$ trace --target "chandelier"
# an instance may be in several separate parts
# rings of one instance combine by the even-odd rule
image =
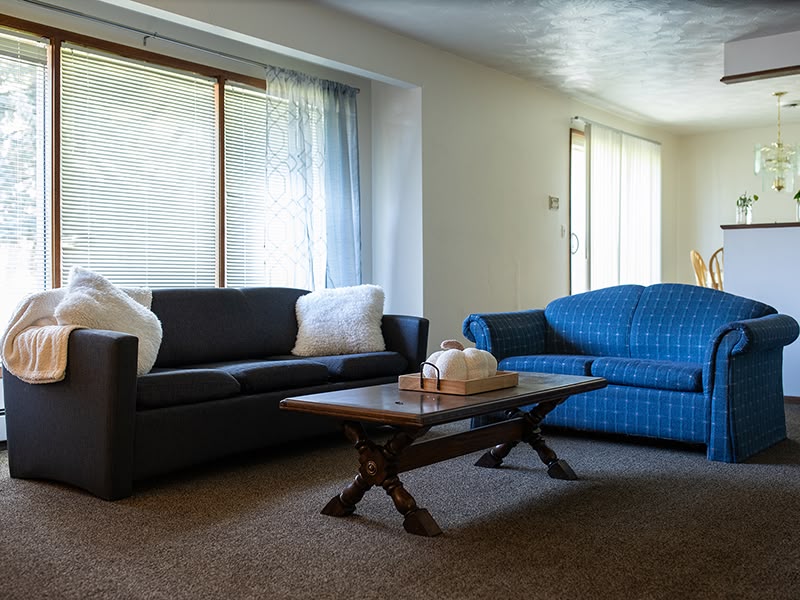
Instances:
[[[764,190],[769,180],[772,189],[779,192],[786,188],[794,189],[794,176],[798,169],[798,148],[796,144],[784,144],[781,137],[781,123],[780,119],[781,99],[787,92],[776,92],[772,95],[777,97],[778,118],[777,123],[777,140],[767,145],[757,145],[755,149],[755,174],[762,174]]]

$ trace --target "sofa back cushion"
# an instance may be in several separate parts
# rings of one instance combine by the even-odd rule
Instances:
[[[631,331],[631,356],[635,358],[698,363],[705,361],[712,336],[719,327],[733,321],[756,318],[775,313],[775,309],[763,303],[712,289],[687,284],[656,284],[646,288],[643,292],[634,316]]]
[[[634,311],[644,288],[638,285],[621,285],[557,299],[548,304],[545,310],[545,315],[547,322],[547,354],[574,354],[625,357],[630,356],[628,343]]]
[[[153,291],[152,310],[162,322],[163,338],[156,362],[158,368],[289,354],[295,342],[297,331],[295,308],[296,299],[308,291],[288,288],[263,288],[163,289]]]

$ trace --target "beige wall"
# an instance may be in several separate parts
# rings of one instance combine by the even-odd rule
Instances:
[[[564,96],[369,25],[302,2],[270,2],[198,0],[147,0],[147,4],[304,53],[388,82],[397,81],[421,88],[421,199],[407,198],[413,221],[422,221],[422,273],[404,272],[406,291],[411,309],[420,297],[424,315],[431,319],[431,344],[444,338],[459,337],[463,318],[470,312],[537,307],[568,292],[568,245],[560,226],[568,226],[566,201],[558,212],[547,210],[547,195],[568,198],[568,132],[570,117],[577,114],[663,142],[663,279],[677,279],[675,253],[677,242],[675,199],[676,139],[662,131],[643,127],[572,101]],[[413,232],[409,237],[417,248],[407,247],[413,265],[420,248]],[[379,213],[399,218],[404,208],[395,206],[393,211],[384,206]],[[376,284],[389,275],[376,273]],[[382,185],[373,179],[373,191]],[[402,244],[394,245],[398,252],[403,252]],[[376,237],[375,248],[383,242]]]
[[[145,0],[144,4],[182,16],[183,24],[236,38],[260,49],[251,52],[252,57],[270,59],[277,52],[374,80],[371,114],[380,121],[393,114],[417,114],[422,123],[415,136],[413,125],[404,130],[402,143],[409,144],[406,162],[392,146],[391,124],[383,121],[371,135],[370,159],[381,161],[368,174],[369,213],[368,258],[374,282],[384,285],[390,294],[386,305],[391,312],[422,313],[431,319],[431,346],[446,338],[460,337],[462,319],[470,312],[539,307],[568,292],[568,237],[560,229],[567,226],[569,119],[577,114],[663,143],[662,278],[667,281],[677,280],[680,274],[678,216],[686,190],[679,172],[679,140],[662,130],[645,127],[571,100],[567,97],[372,26],[299,1],[209,0]],[[561,211],[547,210],[548,195],[561,197]],[[392,178],[405,184],[403,193],[393,193]],[[84,5],[91,0],[75,0],[69,4]],[[398,164],[392,172],[387,156]],[[136,9],[135,3],[120,3]]]
[[[800,186],[800,178],[796,178],[794,189],[778,193],[770,189],[763,190],[761,176],[754,175],[754,148],[757,143],[770,143],[776,139],[776,126],[737,130],[684,137],[679,143],[680,153],[679,171],[684,192],[678,196],[677,209],[682,216],[677,246],[679,278],[685,281],[694,281],[689,258],[689,250],[696,249],[707,259],[713,251],[722,246],[723,238],[721,224],[735,223],[735,201],[744,192],[760,195],[753,208],[753,223],[788,222],[795,221],[795,207],[794,194]],[[785,142],[800,142],[800,124],[783,124],[782,135]]]

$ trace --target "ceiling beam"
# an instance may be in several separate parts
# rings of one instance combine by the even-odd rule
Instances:
[[[800,31],[768,36],[731,41],[724,44],[724,75],[720,81],[727,84],[800,74]]]

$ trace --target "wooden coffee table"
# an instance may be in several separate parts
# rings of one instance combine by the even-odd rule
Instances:
[[[355,445],[360,464],[355,480],[323,507],[322,514],[333,516],[347,516],[354,512],[357,504],[372,486],[382,486],[404,518],[404,529],[410,533],[427,536],[439,535],[441,530],[427,510],[419,507],[398,477],[400,473],[491,447],[475,464],[482,467],[499,467],[510,451],[521,441],[531,445],[547,468],[551,478],[574,480],[578,478],[570,466],[545,444],[539,425],[546,415],[571,395],[605,387],[608,383],[603,378],[550,374],[520,373],[518,386],[467,396],[400,390],[396,383],[287,398],[279,403],[282,409],[340,418],[345,436]],[[413,443],[435,426],[484,415],[505,410],[505,420],[471,430]],[[392,426],[396,432],[385,444],[379,444],[369,438],[360,422],[373,422]]]

